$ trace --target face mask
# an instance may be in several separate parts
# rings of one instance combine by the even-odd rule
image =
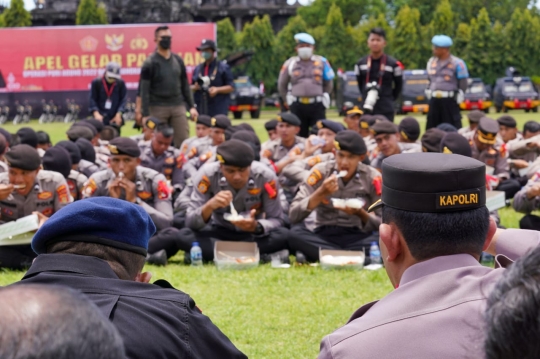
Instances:
[[[202,52],[202,57],[206,60],[208,60],[212,58],[213,54],[214,53],[208,52]]]
[[[300,47],[302,48],[298,48],[297,53],[298,51],[298,55],[301,59],[306,60],[310,58],[312,56],[313,52],[313,48],[311,47]]]
[[[164,49],[169,49],[171,46],[171,37],[169,36],[163,36],[159,42],[159,46]]]
[[[114,78],[110,78],[106,76],[105,75],[106,82],[111,84],[115,82],[116,80]]]

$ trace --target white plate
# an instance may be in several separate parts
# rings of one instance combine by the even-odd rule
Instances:
[[[346,208],[359,209],[364,207],[365,203],[366,203],[364,199],[358,198],[344,199],[336,198],[332,198],[332,203],[335,208]]]
[[[225,220],[232,222],[243,220],[249,218],[249,216],[241,215],[243,214],[234,215],[230,213],[225,213],[223,217],[224,217]]]

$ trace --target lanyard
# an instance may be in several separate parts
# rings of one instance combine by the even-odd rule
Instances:
[[[102,82],[107,96],[107,99],[110,99],[116,83],[115,81],[110,88],[108,88],[107,83],[104,78],[102,78]]]
[[[210,78],[212,82],[215,78],[217,73],[218,63],[217,65],[217,60],[213,60],[216,61],[216,65],[212,74],[210,77]],[[204,66],[204,75],[207,76],[208,76],[208,74],[209,68],[211,64],[210,63],[207,67],[205,63]]]
[[[380,62],[379,79],[378,85],[381,87],[384,73],[385,65],[386,67],[387,56],[383,55]],[[366,84],[370,83],[369,82],[370,76],[371,63],[372,59],[370,55],[367,61],[367,65]]]

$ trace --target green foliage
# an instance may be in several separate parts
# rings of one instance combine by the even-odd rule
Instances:
[[[412,9],[408,6],[403,6],[395,18],[395,29],[393,43],[393,55],[399,60],[409,69],[424,68],[428,59],[422,57],[422,31],[419,25],[420,13],[417,9]]]
[[[383,0],[316,0],[309,6],[305,6],[298,8],[297,12],[305,21],[310,28],[316,27],[325,23],[331,7],[335,5],[341,10],[344,22],[347,25],[355,26],[364,18],[377,15],[386,12],[386,6]]]
[[[10,7],[5,10],[2,15],[2,27],[23,27],[32,25],[31,18],[31,14],[24,8],[24,4],[23,0],[11,0]]]
[[[465,23],[460,23],[457,28],[455,36],[453,40],[454,43],[453,50],[457,56],[464,57],[466,48],[470,40],[471,36],[471,30],[469,25]]]
[[[106,11],[103,4],[98,5],[96,0],[81,0],[78,7],[76,14],[76,25],[90,25],[107,24],[108,22]]]
[[[433,35],[440,34],[444,34],[454,38],[455,25],[454,24],[454,14],[451,7],[449,0],[442,0],[437,7],[433,15],[433,18],[430,24]]]
[[[465,59],[471,76],[476,77],[480,77],[485,81],[489,83],[495,82],[497,74],[494,74],[492,66],[493,62],[492,56],[490,52],[493,46],[493,41],[494,35],[487,11],[484,7],[479,13],[477,18],[471,21],[471,34],[469,43],[465,51]]]
[[[540,74],[540,66],[536,60],[540,54],[540,49],[538,45],[540,38],[540,21],[538,17],[534,17],[529,10],[522,10],[517,7],[505,29],[507,39],[510,41],[509,48],[512,50],[507,53],[508,64],[515,67],[524,74]]]
[[[304,20],[300,16],[296,16],[289,19],[287,25],[278,33],[276,37],[275,48],[274,52],[276,57],[276,61],[280,64],[284,62],[290,57],[295,55],[295,49],[296,43],[294,39],[295,34],[303,32],[307,32],[307,26]]]
[[[230,19],[226,18],[217,22],[217,45],[219,49],[219,58],[224,59],[229,55],[233,53],[238,51],[238,47],[236,39],[235,29]]]

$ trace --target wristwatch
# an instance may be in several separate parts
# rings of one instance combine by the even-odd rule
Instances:
[[[262,223],[257,222],[257,224],[256,228],[254,232],[255,235],[260,235],[264,234],[264,227],[260,224]]]

